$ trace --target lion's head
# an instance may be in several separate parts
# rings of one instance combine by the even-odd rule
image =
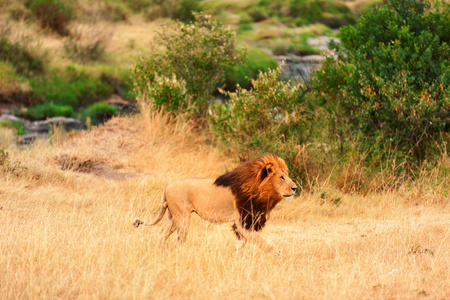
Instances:
[[[250,229],[259,230],[264,227],[268,215],[273,208],[284,198],[292,198],[297,188],[295,184],[289,177],[288,169],[283,159],[271,154],[259,158],[245,162],[232,171],[225,174],[216,179],[214,184],[220,186],[229,187],[236,198],[238,208],[241,215],[242,224],[245,228]]]

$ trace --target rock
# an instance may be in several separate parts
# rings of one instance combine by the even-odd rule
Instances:
[[[59,117],[55,117],[42,121],[35,121],[25,124],[26,130],[28,134],[35,134],[33,133],[42,134],[47,134],[49,130],[52,126],[63,126],[66,131],[77,130],[82,130],[88,127],[81,121],[73,118]]]
[[[23,121],[19,118],[13,115],[8,113],[4,113],[4,114],[0,116],[0,122],[21,122]]]
[[[275,59],[280,63],[285,60],[285,65],[282,70],[281,76],[285,78],[292,79],[295,81],[308,81],[311,77],[312,73],[315,69],[319,67],[324,58],[322,55],[312,55],[303,57],[294,55],[289,55],[285,56],[275,56]]]

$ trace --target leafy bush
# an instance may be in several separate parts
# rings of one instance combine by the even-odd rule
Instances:
[[[110,95],[113,91],[113,87],[107,83],[103,82],[100,77],[96,77],[92,75],[88,75],[84,70],[79,71],[69,65],[64,72],[59,73],[54,71],[47,75],[30,79],[30,84],[34,92],[41,96],[43,98],[57,105],[70,105],[76,107],[81,106],[85,106],[101,99],[106,96]]]
[[[70,106],[66,105],[56,105],[50,102],[51,103],[46,103],[34,106],[29,107],[24,111],[16,111],[15,114],[19,116],[29,118],[27,119],[42,120],[48,118],[59,116],[70,117],[74,117],[75,115],[74,109]]]
[[[250,152],[252,156],[270,152],[276,153],[284,157],[292,169],[292,173],[295,178],[303,181],[306,173],[302,172],[305,166],[300,164],[301,150],[300,145],[305,142],[309,131],[307,126],[309,115],[304,107],[303,90],[301,84],[294,84],[289,81],[285,82],[279,80],[283,64],[274,69],[264,73],[260,71],[258,79],[253,81],[253,87],[249,90],[238,87],[236,92],[224,92],[230,98],[225,105],[218,103],[211,117],[211,126],[219,137],[226,141],[228,145],[237,150],[240,155]]]
[[[440,138],[441,133],[450,132],[449,114],[450,108],[448,100],[450,96],[450,62],[448,58],[450,54],[450,15],[425,10],[430,6],[424,1],[387,0],[386,5],[363,13],[355,26],[341,28],[342,47],[345,54],[338,62],[330,58],[323,63],[323,68],[318,72],[315,87],[317,94],[324,102],[326,106],[340,124],[349,123],[352,134],[360,135],[372,152],[374,158],[386,157],[386,151],[396,151],[398,160],[410,156],[420,162],[429,156],[432,160],[431,148]]]
[[[247,54],[244,59],[243,63],[232,67],[227,70],[226,75],[226,79],[225,90],[230,91],[235,91],[237,83],[241,87],[246,89],[250,88],[252,79],[256,79],[260,71],[264,72],[268,71],[269,68],[273,69],[277,67],[278,65],[277,61],[269,54],[263,50],[256,48],[250,48]]]
[[[118,109],[106,103],[102,102],[98,102],[93,104],[84,110],[81,114],[84,120],[85,120],[89,117],[91,121],[91,124],[94,125],[102,122],[109,119],[114,116],[118,114]]]
[[[59,0],[29,0],[27,3],[29,8],[40,22],[43,28],[49,28],[54,31],[62,35],[68,35],[67,25],[70,20],[72,16],[72,9],[68,6],[66,2]]]
[[[64,50],[70,58],[83,62],[96,61],[103,58],[105,51],[105,47],[112,37],[112,32],[106,29],[93,24],[85,24],[73,27],[70,31],[70,36],[64,41]]]
[[[157,41],[167,49],[163,52],[153,47],[149,56],[141,58],[135,68],[136,89],[141,100],[146,98],[155,96],[154,89],[159,90],[166,85],[160,83],[156,79],[161,78],[165,81],[175,78],[181,81],[175,85],[177,89],[184,85],[188,94],[193,98],[192,107],[197,116],[204,116],[208,107],[212,94],[224,80],[226,67],[241,63],[242,51],[236,49],[235,33],[217,22],[207,15],[195,14],[196,21],[188,25],[178,22],[169,28],[164,28],[163,32],[160,32]],[[179,106],[172,106],[173,110],[186,107],[188,98],[180,99]],[[157,105],[166,101],[170,101],[171,97],[165,100],[150,98]]]

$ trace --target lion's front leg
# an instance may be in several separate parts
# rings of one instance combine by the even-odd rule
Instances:
[[[234,223],[233,228],[238,236],[238,234],[244,239],[244,244],[240,245],[239,244],[239,248],[243,246],[245,244],[245,240],[247,240],[255,244],[263,250],[267,252],[272,252],[276,255],[280,255],[281,251],[277,250],[275,246],[262,237],[257,231],[252,230],[248,230],[243,227],[240,221],[240,216],[239,212],[235,212],[235,225]],[[240,250],[237,247],[236,251]],[[239,236],[238,237],[238,244],[239,242]]]

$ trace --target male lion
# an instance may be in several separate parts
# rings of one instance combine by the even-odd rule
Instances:
[[[188,231],[191,213],[195,212],[204,219],[214,223],[233,222],[233,229],[238,239],[236,252],[249,240],[265,250],[279,252],[257,232],[264,227],[270,212],[284,198],[292,198],[297,188],[294,182],[288,177],[288,169],[283,159],[273,155],[269,154],[259,158],[245,162],[232,171],[222,175],[216,179],[186,179],[169,184],[165,190],[162,201],[162,206],[156,219],[150,224],[137,220],[133,223],[137,227],[142,224],[147,225],[153,225],[159,222],[167,210],[167,223],[162,231],[161,244],[177,229],[179,241],[185,241]]]

